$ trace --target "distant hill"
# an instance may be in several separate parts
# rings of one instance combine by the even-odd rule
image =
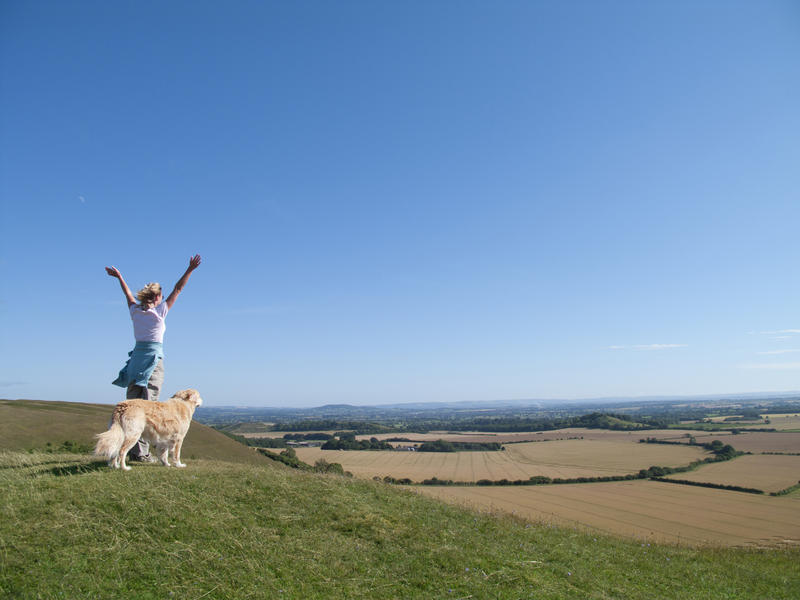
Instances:
[[[51,447],[58,447],[66,441],[89,446],[94,444],[94,435],[106,430],[113,409],[112,405],[31,400],[0,400],[0,450],[16,450],[47,449],[50,442]],[[182,450],[183,457],[190,460],[195,458],[212,459],[230,462],[257,464],[274,464],[251,449],[200,423],[193,421]]]
[[[713,407],[725,414],[732,414],[746,406],[764,412],[767,408],[779,412],[796,412],[800,404],[800,395],[796,392],[767,394],[748,394],[680,397],[604,398],[580,400],[528,400],[437,402],[374,405],[328,404],[316,407],[220,406],[201,406],[195,414],[195,420],[214,426],[224,426],[236,423],[282,423],[319,419],[372,421],[371,422],[469,419],[483,417],[538,418],[558,418],[599,412],[625,414],[635,417],[644,415],[665,417],[670,416],[680,419],[695,419]]]

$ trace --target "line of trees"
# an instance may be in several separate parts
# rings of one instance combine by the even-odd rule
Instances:
[[[496,451],[503,450],[502,444],[495,442],[484,443],[478,442],[452,442],[439,439],[435,441],[422,443],[417,447],[417,451],[422,452],[446,452],[469,451]]]
[[[283,435],[283,439],[289,441],[323,441],[331,439],[335,436],[334,435],[322,432],[313,432],[309,433],[290,433]]]
[[[762,452],[759,454],[766,455],[779,455],[796,456],[800,456],[800,453],[788,452]]]
[[[764,490],[733,485],[717,484],[705,482],[657,477],[650,478],[655,481],[694,486],[742,492],[756,494],[764,494]]]
[[[800,481],[796,484],[779,491],[770,493],[771,496],[781,496],[789,494],[799,489],[800,489]]]
[[[612,482],[617,481],[628,481],[644,478],[639,474],[626,474],[628,475],[588,477],[568,478],[553,478],[539,475],[530,477],[529,479],[518,479],[514,480],[504,479],[496,480],[482,479],[475,482],[459,482],[451,480],[443,480],[436,477],[423,480],[420,485],[453,486],[524,486],[557,484],[580,483]]]
[[[393,450],[393,446],[387,442],[381,441],[374,437],[367,440],[356,440],[354,434],[348,434],[338,438],[332,438],[325,442],[321,447],[322,450]]]
[[[275,453],[263,448],[257,448],[257,451],[264,456],[270,459],[281,463],[298,470],[311,471],[313,467],[297,458],[295,450],[292,448],[287,448],[279,453]]]

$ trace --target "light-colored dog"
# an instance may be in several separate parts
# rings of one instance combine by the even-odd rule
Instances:
[[[114,409],[108,431],[97,435],[98,440],[94,451],[95,455],[107,457],[110,467],[130,470],[125,461],[127,453],[140,438],[154,446],[163,465],[170,466],[169,454],[171,454],[176,467],[185,467],[180,458],[181,447],[190,425],[195,408],[203,403],[197,390],[187,389],[178,392],[166,402],[157,402],[140,399],[127,400],[118,404]]]

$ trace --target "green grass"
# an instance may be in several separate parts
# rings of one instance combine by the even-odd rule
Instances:
[[[65,440],[91,445],[93,434],[105,430],[112,406],[53,402],[0,401],[0,598],[146,598],[276,598],[280,599],[381,598],[538,598],[641,599],[664,598],[800,598],[799,550],[693,549],[652,545],[531,523],[508,516],[466,511],[386,484],[297,471],[274,463],[212,429],[193,422],[183,451],[187,469],[134,464],[131,472],[113,471],[87,455],[47,453],[31,449],[60,446]]]
[[[388,485],[338,476],[303,473],[274,466],[195,460],[184,470],[137,464],[129,473],[114,471],[86,456],[9,452],[0,455],[0,597],[23,598],[426,598],[783,598],[800,598],[799,551],[776,550],[691,549],[640,543],[529,523],[512,517],[466,511]]]

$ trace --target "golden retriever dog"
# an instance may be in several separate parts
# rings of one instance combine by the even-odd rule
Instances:
[[[164,466],[170,467],[169,457],[171,453],[175,467],[185,467],[180,458],[181,447],[190,425],[195,408],[203,403],[197,390],[187,389],[178,392],[166,402],[157,402],[141,399],[130,399],[117,404],[112,415],[109,428],[106,432],[96,435],[98,440],[93,454],[108,458],[110,467],[130,470],[125,461],[127,453],[140,438],[150,443],[157,451],[158,456]]]

